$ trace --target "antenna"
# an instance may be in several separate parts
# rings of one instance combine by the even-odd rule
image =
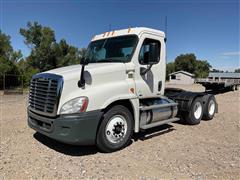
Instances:
[[[168,20],[166,15],[165,20],[165,36],[164,40],[165,44],[165,49],[167,49],[167,42],[166,44],[167,40],[167,29],[168,31],[167,27],[168,23],[167,25],[167,20]],[[165,51],[166,55],[165,53],[166,59],[166,64],[167,62],[167,50]]]
[[[168,21],[167,23],[168,20],[166,15],[165,20],[165,40],[166,38],[165,43],[167,39],[167,32],[168,28],[167,30],[168,23],[167,25]]]

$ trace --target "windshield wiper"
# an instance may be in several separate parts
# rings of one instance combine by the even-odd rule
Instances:
[[[104,58],[106,59],[102,59],[95,61],[96,63],[109,62],[114,62],[112,63],[117,62],[124,62],[124,60],[119,58]]]
[[[103,59],[96,61],[96,63],[107,62],[113,62],[113,59]]]

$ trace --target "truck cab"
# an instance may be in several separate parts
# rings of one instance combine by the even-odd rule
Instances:
[[[125,147],[131,139],[133,132],[137,133],[141,130],[180,120],[181,116],[189,124],[199,124],[202,118],[211,120],[217,110],[217,104],[213,95],[202,93],[187,92],[179,89],[165,89],[166,67],[166,40],[164,32],[148,28],[139,27],[107,32],[94,36],[89,44],[85,57],[81,60],[81,64],[64,67],[37,74],[32,77],[29,94],[28,121],[29,126],[38,132],[49,137],[68,144],[87,145],[96,144],[101,151],[110,152],[118,150]]]

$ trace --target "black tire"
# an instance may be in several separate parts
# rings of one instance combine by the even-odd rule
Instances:
[[[217,105],[216,100],[214,96],[210,96],[205,104],[204,108],[203,117],[204,120],[212,120],[216,112]],[[211,104],[212,105],[211,103],[214,103],[214,109],[212,113],[212,110],[210,108]]]
[[[239,85],[236,85],[235,89],[236,91],[239,90]]]
[[[201,98],[198,97],[192,102],[189,112],[187,112],[184,114],[183,115],[185,122],[190,125],[195,125],[199,124],[202,118],[203,114],[203,104]],[[195,113],[194,112],[196,104],[201,106],[201,113],[197,116],[199,117],[195,116]]]
[[[113,152],[121,149],[128,145],[129,141],[130,142],[133,132],[133,118],[131,112],[125,107],[121,105],[116,105],[109,109],[103,116],[103,118],[98,130],[97,134],[96,143],[97,147],[103,152]],[[115,117],[118,116],[125,118],[127,126],[126,132],[124,133],[124,137],[121,138],[120,142],[116,142],[114,143],[110,141],[106,134],[106,129],[110,120],[113,120],[111,118]],[[109,132],[111,136],[111,132],[107,131],[108,132]],[[125,131],[124,127],[123,130]]]

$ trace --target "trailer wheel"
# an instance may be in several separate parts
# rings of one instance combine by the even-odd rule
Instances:
[[[192,102],[189,112],[186,112],[184,115],[184,119],[188,124],[193,125],[199,124],[202,118],[203,114],[203,105],[201,99],[202,98],[197,98]]]
[[[236,85],[235,90],[239,90],[239,85]]]
[[[204,108],[203,117],[204,120],[212,120],[215,114],[217,106],[215,97],[214,96],[210,96],[207,101]]]
[[[103,152],[112,152],[123,148],[128,144],[131,139],[133,131],[133,119],[132,115],[129,110],[125,107],[121,105],[116,105],[111,108],[103,115],[103,119],[101,123],[97,134],[96,143],[97,147]]]

